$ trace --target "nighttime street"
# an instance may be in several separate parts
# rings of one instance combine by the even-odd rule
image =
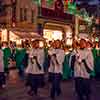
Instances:
[[[43,87],[45,88],[39,89],[39,91],[38,95],[40,96],[35,97],[37,96],[33,96],[33,97],[28,95],[23,81],[21,80],[19,80],[18,75],[13,75],[17,72],[13,71],[11,71],[11,74],[13,74],[7,82],[7,88],[2,91],[1,89],[0,92],[0,100],[51,100],[49,96],[49,88],[50,88],[48,84],[45,85],[47,86]],[[57,100],[77,100],[74,98],[76,98],[74,90],[74,85],[72,81],[73,80],[69,80],[67,81],[63,81],[62,84],[62,95],[59,97],[57,97]],[[99,100],[100,96],[100,81],[97,81],[93,80],[92,83],[92,99],[90,100]]]
[[[0,100],[100,100],[100,0],[0,0]]]

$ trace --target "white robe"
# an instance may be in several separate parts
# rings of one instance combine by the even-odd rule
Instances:
[[[50,65],[49,70],[49,72],[54,73],[61,73],[62,75],[63,71],[63,65],[65,54],[64,55],[64,50],[60,49],[53,49],[48,52],[51,57]],[[56,54],[56,58],[59,64],[56,63],[55,58],[53,55],[54,54]],[[54,66],[52,63],[53,60]]]
[[[32,49],[29,54],[29,60],[27,70],[26,68],[26,73],[37,74],[43,74],[44,72],[43,68],[44,58],[44,50],[42,49],[37,48],[39,49]],[[37,58],[37,60],[41,67],[41,69],[39,69],[37,65],[35,59],[33,64],[32,64],[30,59],[34,57],[35,55]]]
[[[94,61],[92,53],[90,50],[86,49],[83,50],[78,50],[78,52],[76,54],[76,59],[74,69],[74,76],[76,77],[89,78],[90,77],[90,73],[88,73],[84,64],[82,61],[84,59],[86,62],[89,68],[89,69],[93,70],[94,68],[94,63],[93,59]]]

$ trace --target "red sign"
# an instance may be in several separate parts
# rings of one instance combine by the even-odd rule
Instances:
[[[55,3],[55,10],[59,11],[60,12],[64,12],[64,6],[62,0],[57,0]]]
[[[74,22],[73,18],[74,20],[74,15],[69,14],[61,12],[55,11],[57,10],[53,10],[46,8],[41,8],[41,16],[49,19],[59,20],[57,21],[61,20],[59,21],[63,21],[67,22],[65,21],[73,23]]]
[[[66,4],[68,4],[68,2],[72,3],[74,1],[72,0],[65,0]]]

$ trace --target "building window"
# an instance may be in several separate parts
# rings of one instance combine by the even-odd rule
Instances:
[[[31,22],[34,23],[34,11],[32,9],[31,16]]]
[[[25,8],[24,11],[24,21],[28,20],[27,19],[27,8]]]
[[[23,21],[23,10],[24,9],[20,8],[20,21]]]

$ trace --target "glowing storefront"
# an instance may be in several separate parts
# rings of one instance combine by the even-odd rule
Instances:
[[[1,29],[0,32],[0,41],[3,42],[7,42],[11,41],[16,43],[16,45],[18,45],[22,43],[22,41],[29,39],[27,40],[37,39],[35,38],[39,39],[42,39],[42,37],[38,34],[34,32],[28,32],[16,31],[12,29],[13,30]]]
[[[43,33],[44,39],[45,37],[48,41],[57,40],[63,40],[64,39],[66,43],[66,45],[72,45],[72,35],[73,33],[70,27],[66,27],[68,28],[64,28],[66,29],[64,34],[63,30],[58,30],[60,29],[56,30],[50,29],[45,29],[44,28]]]
[[[75,22],[74,18],[75,18],[73,15],[65,13],[62,11],[63,12],[59,12],[56,10],[49,9],[47,8],[43,8],[42,6],[41,11],[41,12],[37,19],[37,25],[39,25],[38,29],[39,31],[38,33],[42,35],[44,35],[42,36],[48,40],[57,40],[57,39],[61,40],[65,40],[66,42],[66,44],[70,45],[72,44],[73,28],[75,24],[74,22]]]
[[[45,38],[51,41],[52,40],[59,40],[57,39],[62,40],[62,32],[57,30],[50,30],[44,29],[44,33],[43,31],[44,35],[44,39]]]

